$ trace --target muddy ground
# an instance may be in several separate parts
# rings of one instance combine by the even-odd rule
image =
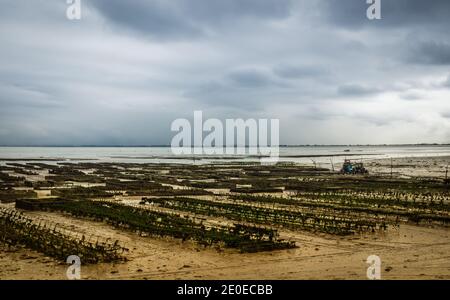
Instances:
[[[343,236],[280,229],[280,233],[283,238],[295,241],[299,248],[255,253],[240,253],[233,249],[205,248],[189,241],[183,242],[175,239],[144,236],[114,228],[105,223],[75,218],[64,213],[54,212],[24,211],[25,215],[38,219],[56,222],[76,233],[106,237],[119,240],[120,244],[129,249],[126,262],[91,265],[82,265],[81,272],[82,279],[366,279],[367,264],[366,260],[369,255],[379,255],[382,262],[382,279],[450,279],[450,228],[437,225],[424,225],[402,224],[398,227],[389,227],[387,231]],[[68,265],[25,248],[0,246],[0,279],[65,279]],[[450,157],[414,158],[396,159],[397,167],[393,168],[397,176],[421,176],[442,177],[445,166],[450,163]],[[390,173],[390,161],[386,160],[369,161],[366,165],[373,172]],[[14,207],[13,203],[3,204],[2,207]],[[42,197],[49,196],[43,191]]]

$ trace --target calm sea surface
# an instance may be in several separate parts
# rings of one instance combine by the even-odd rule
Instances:
[[[194,161],[193,156],[178,156],[173,154],[170,147],[0,147],[0,163],[5,164],[13,159],[17,160],[38,159],[48,163],[52,163],[64,161],[73,162],[80,162],[90,160],[94,162],[114,162],[147,163],[174,162],[183,163],[200,163],[234,161],[258,161],[257,157],[246,156],[206,155],[196,156]],[[297,147],[280,147],[279,160],[310,164],[313,160],[318,163],[329,163],[331,159],[335,162],[341,162],[346,158],[362,160],[378,158],[389,158],[431,156],[450,156],[450,146],[299,146]]]

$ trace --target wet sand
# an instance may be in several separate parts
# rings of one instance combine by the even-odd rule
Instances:
[[[413,177],[426,177],[445,178],[446,169],[449,165],[449,173],[450,171],[450,156],[443,156],[441,157],[425,157],[407,158],[409,157],[402,158],[386,159],[369,160],[365,162],[366,167],[371,170],[372,173],[390,175],[391,171],[391,161],[392,163],[392,172],[394,176]]]
[[[104,223],[77,219],[62,213],[36,212],[24,212],[27,216],[60,223],[66,228],[76,233],[106,237],[119,240],[121,245],[129,249],[126,262],[112,264],[82,265],[81,274],[83,279],[366,279],[367,264],[366,260],[369,255],[379,255],[382,262],[382,279],[450,279],[450,229],[442,226],[424,226],[401,224],[399,228],[391,227],[384,233],[370,233],[342,237],[324,234],[280,229],[280,234],[284,238],[296,241],[298,248],[278,251],[240,254],[235,250],[226,249],[204,248],[191,242],[142,236],[114,228]],[[41,254],[24,248],[8,249],[3,246],[0,249],[0,279],[66,279],[67,265],[56,261]],[[398,165],[394,170],[396,176],[424,176],[441,177],[445,176],[445,166],[450,163],[450,157],[436,157],[432,158],[409,158],[393,160]],[[390,173],[390,160],[374,160],[365,164],[374,173]],[[15,204],[0,204],[12,208]]]
[[[399,229],[392,228],[385,233],[344,237],[337,237],[324,234],[313,234],[301,232],[283,232],[284,236],[296,241],[300,248],[288,250],[247,254],[242,254],[232,250],[217,251],[213,248],[203,248],[189,242],[183,243],[177,240],[145,237],[115,229],[103,223],[75,219],[58,213],[27,213],[27,215],[63,223],[74,231],[86,234],[90,233],[119,240],[125,247],[129,248],[128,261],[123,263],[82,266],[82,279],[89,279],[365,279],[368,265],[365,261],[369,255],[379,255],[382,261],[382,279],[450,279],[450,233],[448,229],[401,225]],[[0,253],[0,279],[65,279],[66,265],[53,260],[33,251],[22,249],[12,252],[6,252],[4,247]]]

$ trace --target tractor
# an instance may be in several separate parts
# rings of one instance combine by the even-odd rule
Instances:
[[[358,163],[353,163],[349,160],[347,158],[344,162],[340,172],[343,174],[367,174],[368,172],[367,168],[366,170],[362,162]]]

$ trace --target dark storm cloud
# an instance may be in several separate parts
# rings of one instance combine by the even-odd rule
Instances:
[[[450,43],[439,41],[431,41],[429,42],[419,42],[412,46],[409,57],[409,62],[414,63],[426,64],[435,65],[450,65]]]
[[[114,25],[135,30],[145,35],[165,40],[170,39],[185,39],[205,35],[211,30],[215,30],[222,26],[231,27],[242,19],[250,19],[256,22],[260,19],[265,20],[285,18],[290,14],[290,0],[199,0],[192,1],[178,0],[156,0],[152,1],[142,0],[123,1],[119,0],[93,0],[90,4],[94,7]]]
[[[100,14],[106,17],[108,21],[120,28],[123,27],[156,37],[161,37],[165,39],[170,38],[187,38],[202,34],[202,29],[189,21],[172,1],[154,1],[136,0],[132,1],[112,0],[95,0],[89,3],[89,4],[96,8]]]
[[[415,26],[413,27],[430,26],[436,29],[446,30],[441,26],[450,25],[450,1],[446,0],[434,0],[430,1],[422,0],[381,0],[381,12],[382,20],[370,21],[366,18],[366,11],[368,7],[365,0],[331,0],[327,1],[320,1],[324,9],[324,15],[332,22],[338,25],[354,30],[359,30],[363,27],[367,26],[376,27],[396,27]]]
[[[251,18],[276,19],[285,18],[289,16],[292,2],[291,0],[229,0],[225,1],[219,0],[208,0],[186,1],[181,0],[177,2],[183,7],[184,12],[200,22],[212,24],[219,22],[231,22],[246,17]]]
[[[66,0],[17,0],[2,2],[0,13],[0,144],[169,144],[171,139],[170,124],[175,118],[191,118],[193,110],[203,110],[205,115],[212,118],[280,118],[282,143],[354,143],[437,141],[444,141],[449,136],[450,80],[448,76],[450,37],[447,32],[450,25],[450,1],[382,0],[382,20],[370,21],[366,18],[366,0],[82,0],[82,20],[70,21],[65,18]]]

